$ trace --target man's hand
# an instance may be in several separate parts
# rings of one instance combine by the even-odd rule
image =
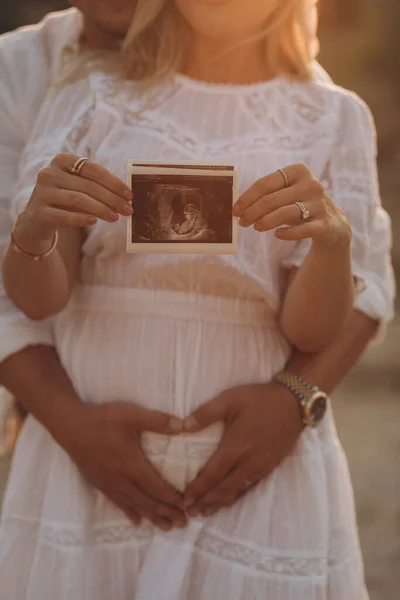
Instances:
[[[145,456],[141,447],[141,432],[146,431],[170,435],[182,433],[182,422],[163,413],[146,409],[130,403],[111,403],[107,404],[82,406],[71,427],[64,425],[62,435],[56,437],[87,480],[125,513],[132,522],[138,526],[144,517],[164,531],[168,531],[173,527],[185,527],[186,518],[183,512],[183,498],[179,492],[164,480]]]
[[[184,430],[190,432],[196,432],[220,421],[225,421],[225,433],[218,449],[197,477],[188,487],[185,494],[185,504],[189,516],[203,515],[208,516],[214,513],[224,506],[230,506],[243,494],[256,484],[270,475],[292,450],[298,440],[303,428],[299,401],[281,385],[274,383],[244,386],[227,390],[216,398],[203,405],[184,421]]]

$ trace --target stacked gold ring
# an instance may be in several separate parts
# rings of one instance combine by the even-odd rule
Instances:
[[[82,169],[85,164],[89,159],[87,158],[79,158],[69,170],[69,173],[73,175],[80,176]]]

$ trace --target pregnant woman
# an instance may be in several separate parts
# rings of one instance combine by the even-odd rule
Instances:
[[[147,0],[115,2],[114,24],[124,42],[120,51],[118,34],[104,55],[92,50],[93,31],[104,39],[104,0],[76,0],[85,18],[83,37],[73,39],[63,69],[48,94],[23,157],[20,180],[13,200],[14,230],[3,264],[4,283],[11,300],[30,317],[39,320],[53,315],[57,352],[80,397],[90,406],[112,405],[121,412],[128,403],[169,415],[169,428],[146,433],[140,438],[148,458],[166,482],[158,518],[149,520],[141,486],[132,480],[138,510],[130,510],[119,488],[106,496],[81,475],[70,458],[38,421],[29,416],[20,436],[7,491],[0,533],[0,583],[11,600],[367,600],[349,475],[325,393],[284,370],[293,347],[312,353],[330,344],[347,321],[363,277],[369,235],[378,205],[374,181],[374,144],[369,113],[357,98],[340,88],[313,80],[313,61],[316,49],[314,5],[308,0]],[[123,182],[127,160],[196,161],[239,165],[240,198],[232,210],[240,220],[238,252],[235,256],[126,255],[125,247],[126,216],[132,213],[132,195]],[[274,379],[294,392],[289,404],[276,407],[265,399],[264,385]],[[273,410],[284,413],[288,430],[277,439],[269,422]],[[133,424],[123,435],[139,436]],[[105,452],[110,432],[104,431]]]

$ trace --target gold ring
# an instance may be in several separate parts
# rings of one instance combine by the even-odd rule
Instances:
[[[283,175],[285,182],[285,188],[288,188],[290,184],[289,185],[289,180],[284,170],[285,169],[278,169],[277,172],[281,173]]]
[[[82,169],[85,164],[89,159],[87,158],[79,158],[69,170],[69,173],[73,175],[80,176]]]
[[[308,220],[311,216],[311,215],[310,211],[306,209],[306,208],[302,202],[296,202],[295,205],[299,207],[301,211],[301,218],[304,220]]]

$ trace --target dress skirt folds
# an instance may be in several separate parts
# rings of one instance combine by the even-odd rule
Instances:
[[[186,529],[163,533],[146,522],[137,528],[99,492],[89,487],[67,455],[36,420],[29,416],[19,439],[4,505],[0,535],[0,577],[3,597],[16,600],[367,600],[357,537],[352,492],[346,464],[330,413],[319,429],[305,432],[291,456],[266,480],[233,506],[207,518],[193,518]],[[82,286],[77,289],[69,308],[58,318],[55,335],[60,356],[80,397],[89,403],[127,401],[183,416],[223,390],[235,385],[269,381],[286,362],[290,350],[274,320],[262,302],[228,299],[177,292],[107,288],[103,286]],[[173,438],[147,433],[142,441],[146,453],[165,478],[182,490],[218,446],[223,426],[217,425],[197,434]]]

